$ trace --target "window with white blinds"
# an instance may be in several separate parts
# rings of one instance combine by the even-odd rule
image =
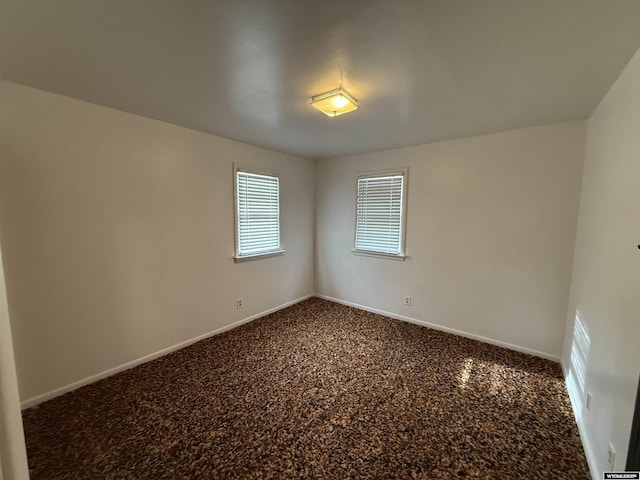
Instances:
[[[236,258],[249,257],[281,252],[280,235],[279,190],[279,178],[275,175],[248,171],[243,168],[236,168]]]
[[[404,257],[403,247],[404,225],[405,191],[406,171],[397,173],[363,176],[358,178],[357,183],[356,225],[355,240],[355,253],[368,253],[391,256]]]

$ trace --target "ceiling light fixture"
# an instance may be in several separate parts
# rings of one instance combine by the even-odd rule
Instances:
[[[329,116],[333,117],[356,110],[358,107],[358,101],[341,87],[340,88],[318,95],[312,96],[311,103],[312,106]]]

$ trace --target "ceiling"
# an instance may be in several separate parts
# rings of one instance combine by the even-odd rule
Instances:
[[[0,78],[240,141],[309,158],[326,158],[588,117],[640,45],[640,0],[229,0],[0,0]],[[336,118],[326,117],[309,105],[310,97],[341,85],[359,100],[360,110]]]

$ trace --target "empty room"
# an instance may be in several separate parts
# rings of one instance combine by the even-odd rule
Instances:
[[[293,478],[342,479],[567,479],[638,478],[640,451],[640,0],[139,0],[0,0],[0,480],[282,479]]]

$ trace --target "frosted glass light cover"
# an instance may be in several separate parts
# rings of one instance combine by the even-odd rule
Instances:
[[[342,88],[339,88],[334,90],[321,94],[312,97],[311,105],[327,115],[333,117],[356,110],[358,108],[358,104],[357,100]]]

